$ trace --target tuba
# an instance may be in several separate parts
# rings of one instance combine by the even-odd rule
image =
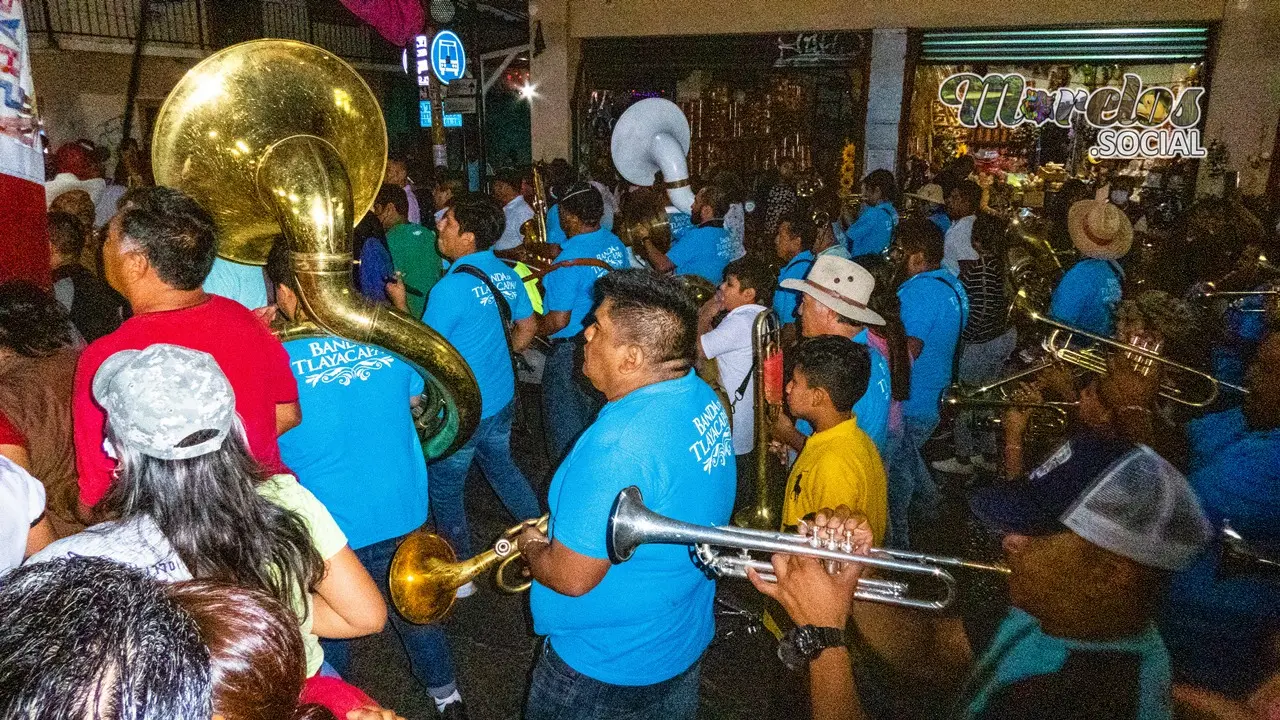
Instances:
[[[358,296],[352,285],[352,224],[368,211],[382,182],[387,148],[385,125],[379,105],[364,81],[350,66],[328,51],[298,41],[270,39],[241,43],[212,54],[189,71],[164,101],[155,123],[152,162],[157,183],[183,190],[208,210],[218,226],[220,256],[237,262],[262,266],[276,237],[282,234],[289,244],[301,302],[317,327],[291,328],[285,337],[294,338],[323,332],[385,348],[417,368],[427,380],[426,409],[416,423],[428,458],[443,457],[465,443],[477,425],[481,407],[478,387],[472,372],[456,349],[430,328],[393,309]]]
[[[690,126],[677,105],[661,98],[648,98],[640,101],[628,108],[616,122],[611,139],[611,158],[620,175],[630,183],[646,188],[629,193],[622,213],[615,220],[614,232],[628,247],[641,248],[647,239],[662,252],[668,251],[673,240],[668,214],[660,193],[649,189],[655,184],[657,172],[662,174],[668,203],[681,212],[690,213],[694,201],[686,161],[690,146]]]
[[[734,522],[741,527],[762,530],[776,530],[779,526],[779,505],[774,496],[775,477],[780,469],[776,458],[770,451],[770,430],[782,409],[784,383],[781,325],[778,315],[770,309],[757,315],[753,324],[752,349],[753,407],[756,496],[755,505],[745,508],[735,515]]]

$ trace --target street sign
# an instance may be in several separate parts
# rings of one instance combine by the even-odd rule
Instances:
[[[441,30],[436,34],[431,43],[430,50],[430,65],[434,73],[441,83],[446,85],[455,80],[461,79],[465,75],[466,65],[465,53],[461,39],[452,30]]]
[[[474,78],[461,78],[450,82],[444,89],[446,97],[460,97],[473,96],[476,94],[477,82]]]
[[[430,101],[424,100],[420,102],[420,127],[426,128],[432,127],[431,106]],[[459,128],[463,127],[463,118],[461,113],[453,112],[445,112],[443,115],[443,126],[446,128]],[[445,106],[446,111],[451,110],[447,102]]]

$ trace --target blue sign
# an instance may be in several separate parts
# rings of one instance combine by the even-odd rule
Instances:
[[[453,80],[463,78],[466,68],[466,59],[462,41],[452,30],[442,30],[436,34],[431,43],[430,52],[430,59],[432,70],[441,83],[446,85]]]
[[[431,102],[423,99],[420,103],[420,127],[432,127],[431,106]],[[461,113],[444,113],[443,118],[443,127],[448,128],[459,128],[463,127],[463,118]]]

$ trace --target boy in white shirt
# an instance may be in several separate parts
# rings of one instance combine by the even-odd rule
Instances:
[[[733,443],[737,464],[737,491],[735,510],[754,497],[755,470],[754,443],[754,387],[752,379],[753,359],[752,343],[754,322],[758,314],[766,311],[772,302],[776,279],[767,266],[749,255],[727,264],[718,292],[699,311],[699,353],[701,358],[716,360],[721,385],[730,402]]]

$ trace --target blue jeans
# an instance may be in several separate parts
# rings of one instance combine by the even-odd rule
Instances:
[[[958,380],[968,385],[980,385],[999,379],[1004,363],[1015,348],[1017,337],[1016,328],[1011,328],[1003,334],[985,343],[963,344],[958,363]],[[954,423],[955,457],[965,459],[985,451],[978,444],[973,426],[976,422],[976,413],[971,410],[964,410],[958,414]]]
[[[393,609],[388,614],[391,624],[409,659],[414,676],[434,696],[444,697],[457,688],[447,639],[441,625],[417,625],[404,620]],[[389,603],[388,577],[391,561],[401,538],[393,538],[354,550],[361,563],[374,579],[384,598]],[[350,663],[350,640],[321,639],[327,664],[340,675],[345,676]]]
[[[602,404],[592,390],[583,386],[575,355],[575,342],[571,340],[556,340],[553,344],[544,367],[542,390],[544,416],[553,464],[563,459],[575,439],[591,423]]]
[[[575,671],[556,654],[549,642],[545,642],[541,655],[534,667],[524,716],[525,720],[679,720],[695,718],[698,708],[700,673],[700,660],[681,673],[665,681],[645,686],[620,686],[601,682]]]
[[[940,501],[939,491],[921,454],[921,449],[931,436],[939,421],[937,417],[929,418],[916,418],[904,416],[901,433],[890,438],[891,451],[888,463],[888,502],[889,524],[887,547],[906,549],[910,547],[909,540],[908,519],[913,509],[929,513],[936,511]]]
[[[472,557],[471,544],[465,509],[465,484],[473,460],[477,460],[490,485],[510,513],[519,521],[536,518],[542,514],[538,501],[527,479],[512,459],[510,442],[514,405],[513,401],[495,414],[481,420],[475,432],[465,445],[453,454],[430,465],[428,490],[430,504],[438,530],[454,549],[460,560]]]

